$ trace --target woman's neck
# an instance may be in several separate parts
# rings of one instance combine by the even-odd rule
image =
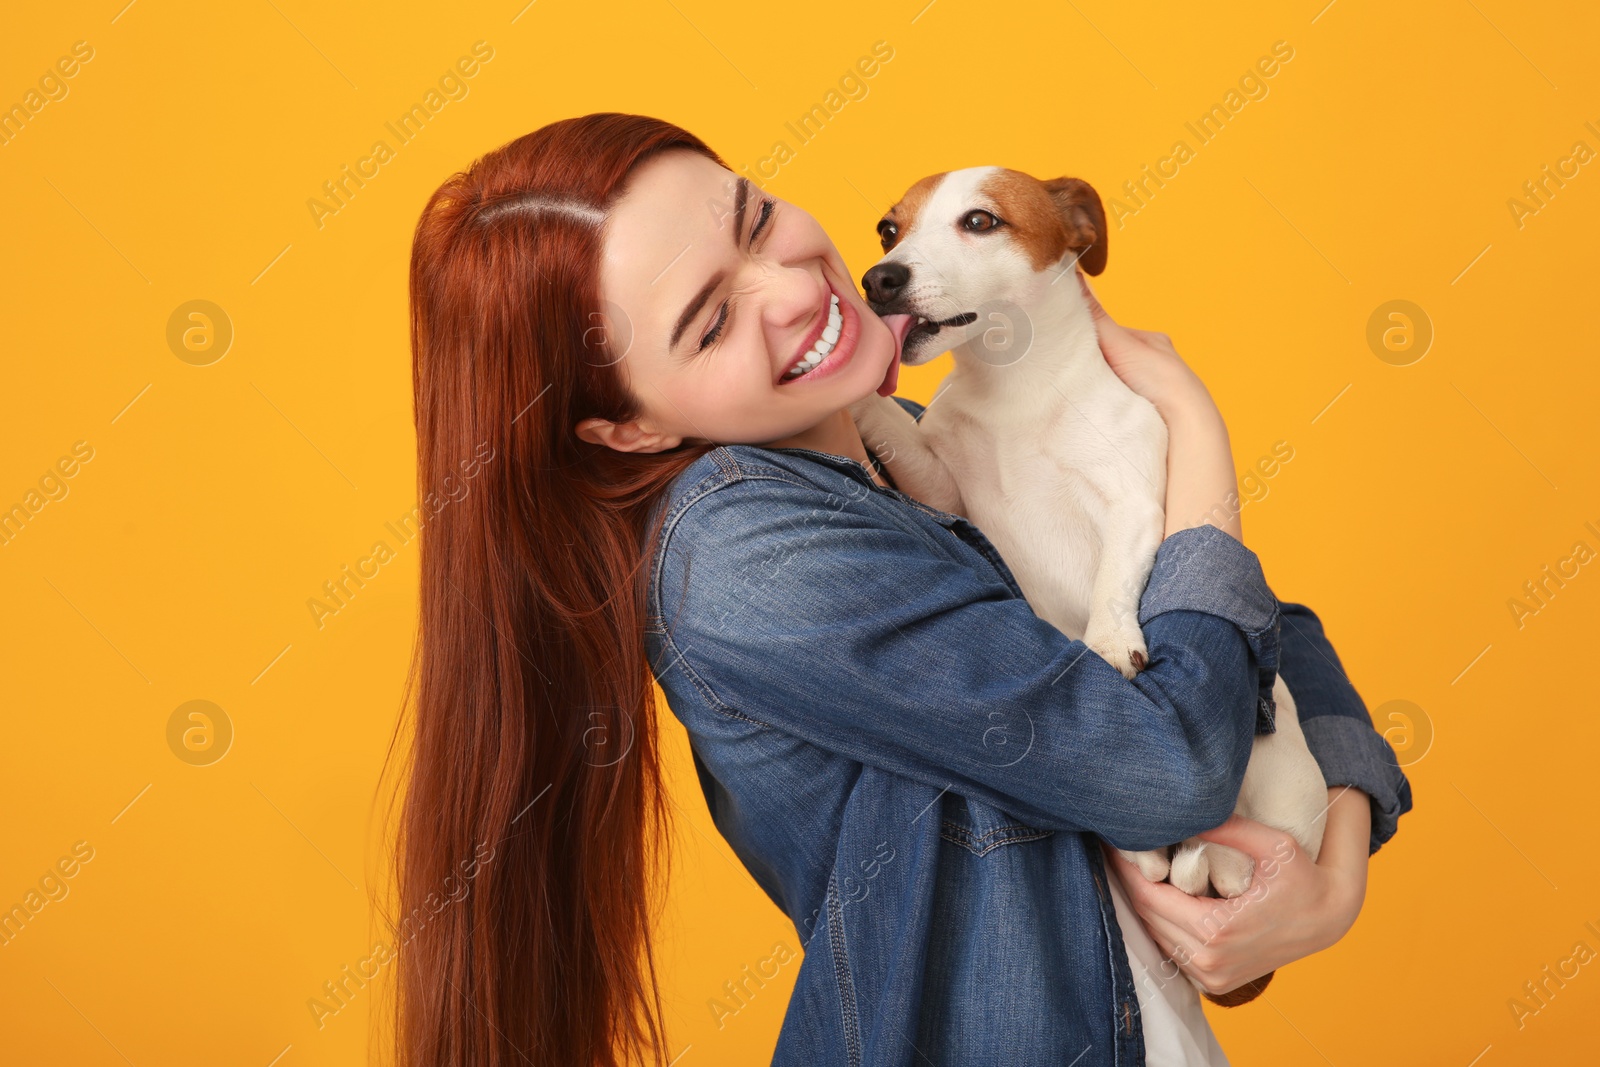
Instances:
[[[794,447],[807,448],[853,459],[865,465],[877,483],[884,486],[888,484],[875,469],[849,410],[845,407],[816,425],[793,435],[766,443],[765,447]]]

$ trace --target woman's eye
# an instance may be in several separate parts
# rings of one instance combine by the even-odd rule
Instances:
[[[973,232],[985,232],[1000,225],[1000,220],[990,212],[980,209],[974,209],[966,214],[962,220],[963,229]]]
[[[776,200],[768,197],[761,205],[749,234],[748,243],[752,248],[760,236],[768,230],[770,222],[776,211]],[[703,337],[696,351],[700,352],[711,346],[723,332],[730,317],[733,303],[731,297],[720,309],[718,317],[710,331]]]
[[[769,224],[776,211],[776,200],[769,198],[762,203],[750,232],[748,243],[752,247],[763,233],[768,231]],[[714,343],[724,330],[731,315],[732,299],[722,305],[717,319],[710,331],[703,337],[697,351],[703,351]]]
[[[750,236],[750,244],[753,246],[759,236],[766,228],[776,208],[776,202],[772,199],[766,199],[761,206],[757,220],[752,228]]]
[[[725,302],[720,309],[719,315],[712,328],[703,338],[697,351],[703,351],[716,341],[725,327],[729,316],[729,302]]]

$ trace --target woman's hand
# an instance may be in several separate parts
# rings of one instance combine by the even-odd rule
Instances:
[[[1370,832],[1370,799],[1353,786],[1328,788],[1329,806],[1323,842],[1316,861],[1312,861],[1290,835],[1237,815],[1200,837],[1247,852],[1257,861],[1252,883],[1243,895],[1230,899],[1189,896],[1169,884],[1149,882],[1113,848],[1103,847],[1111,867],[1123,884],[1135,912],[1167,957],[1209,992],[1222,994],[1335,943],[1353,925],[1364,900]]]
[[[1226,425],[1204,384],[1178,355],[1167,334],[1126,328],[1113,320],[1102,307],[1080,271],[1077,276],[1094,321],[1102,354],[1113,371],[1135,392],[1154,406],[1168,428],[1168,469],[1165,537],[1184,528],[1205,524],[1216,526],[1243,542],[1238,491]]]
[[[1118,323],[1109,316],[1090,287],[1086,277],[1079,270],[1077,277],[1095,324],[1102,353],[1111,369],[1134,391],[1148,400],[1168,419],[1176,415],[1217,414],[1217,409],[1203,383],[1177,353],[1169,336],[1164,333],[1129,328]]]

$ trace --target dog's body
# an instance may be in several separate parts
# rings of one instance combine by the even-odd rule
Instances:
[[[1137,620],[1138,605],[1165,527],[1167,429],[1156,409],[1127,386],[1106,363],[1075,270],[1098,274],[1106,261],[1106,226],[1098,195],[1086,183],[1068,177],[1046,182],[1003,168],[982,167],[931,176],[915,185],[879,224],[887,256],[866,275],[867,297],[879,315],[908,314],[916,320],[902,341],[902,362],[913,366],[951,348],[956,364],[918,422],[891,398],[871,395],[851,407],[865,444],[883,459],[901,490],[941,510],[965,515],[993,541],[1037,615],[1086,644],[1130,679],[1145,662],[1146,647]],[[1276,733],[1257,735],[1236,811],[1291,834],[1314,861],[1320,849],[1326,809],[1326,784],[1304,741],[1292,698],[1280,678],[1275,685]],[[1250,885],[1253,863],[1243,853],[1194,838],[1174,850],[1124,854],[1151,880],[1167,880],[1193,895],[1239,896]]]

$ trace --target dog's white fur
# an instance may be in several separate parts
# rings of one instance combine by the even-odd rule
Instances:
[[[1086,224],[1096,229],[1103,265],[1105,225],[1097,194],[1084,183],[1062,178],[1048,183],[999,167],[975,167],[925,179],[885,217],[897,227],[881,262],[909,269],[909,277],[890,299],[872,301],[879,314],[906,313],[937,322],[979,311],[978,320],[907,338],[901,361],[912,366],[952,349],[955,364],[918,422],[890,397],[870,395],[851,407],[865,444],[887,465],[899,489],[936,508],[963,515],[976,524],[998,549],[1037,615],[1089,646],[1130,679],[1147,653],[1136,610],[1164,530],[1167,430],[1158,412],[1111,371],[1100,350],[1095,325],[1076,278]],[[1293,699],[1280,677],[1274,687],[1277,732],[1256,736],[1236,812],[1287,832],[1314,861],[1320,850],[1327,806],[1325,781],[1304,740]],[[1152,881],[1166,880],[1193,895],[1238,896],[1250,886],[1253,863],[1246,854],[1192,837],[1174,851],[1123,852]],[[1061,243],[1038,230],[1055,223],[1080,236],[1041,270],[1038,251]],[[962,226],[975,209],[991,213],[1003,224],[979,233]]]

